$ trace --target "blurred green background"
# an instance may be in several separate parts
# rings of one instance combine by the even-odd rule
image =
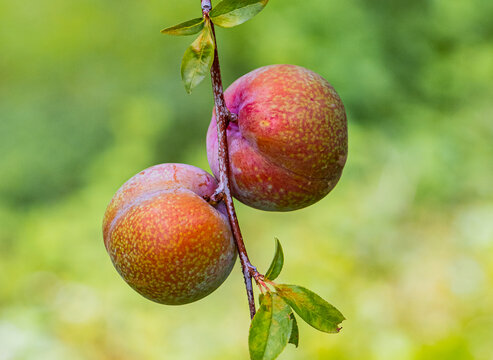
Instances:
[[[327,335],[300,323],[300,348],[288,347],[280,359],[493,359],[493,2],[489,0],[347,0],[272,0],[260,16],[237,28],[217,31],[225,85],[254,68],[273,63],[290,63],[304,66],[321,74],[335,86],[346,106],[349,120],[350,154],[341,182],[329,196],[310,208],[290,213],[266,213],[238,205],[239,217],[252,261],[265,272],[274,250],[273,236],[282,239],[286,262],[280,281],[308,286],[338,307],[347,317],[340,335]],[[182,307],[166,307],[145,300],[127,286],[114,269],[102,244],[101,225],[104,209],[118,187],[136,172],[160,162],[186,162],[209,170],[205,152],[205,135],[212,107],[210,81],[203,82],[190,97],[184,91],[179,74],[180,58],[192,38],[163,37],[159,29],[200,15],[199,1],[28,0],[0,2],[0,359],[248,359],[248,307],[238,262],[227,282],[208,298]]]

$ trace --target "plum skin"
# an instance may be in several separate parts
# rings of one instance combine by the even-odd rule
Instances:
[[[291,65],[271,65],[254,70],[235,81],[225,92],[226,105],[231,112],[237,115],[238,122],[229,124],[227,130],[231,184],[234,197],[247,205],[258,209],[270,211],[289,211],[304,208],[322,199],[334,188],[341,176],[347,157],[347,126],[346,113],[342,101],[332,86],[318,74],[302,67]],[[217,136],[215,110],[207,133],[207,151],[209,164],[214,175],[219,177]]]
[[[103,232],[104,244],[117,271],[130,286],[146,298],[161,304],[178,305],[196,301],[208,295],[223,283],[233,268],[236,258],[236,249],[224,206],[220,204],[215,207],[206,202],[202,197],[212,195],[217,186],[216,180],[204,170],[186,164],[160,164],[144,170],[127,181],[116,193],[107,208],[103,222]]]

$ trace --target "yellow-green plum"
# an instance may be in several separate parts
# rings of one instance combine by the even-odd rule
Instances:
[[[236,260],[236,249],[224,205],[213,206],[204,200],[204,196],[211,196],[217,187],[216,179],[203,170],[189,165],[179,164],[160,164],[144,170],[130,179],[117,191],[106,210],[103,223],[103,232],[104,244],[117,271],[130,286],[146,298],[159,303],[172,305],[185,304],[201,299],[219,287],[228,276]]]
[[[228,109],[237,116],[237,122],[230,123],[227,129],[231,182],[233,195],[242,202],[252,207],[271,211],[288,211],[303,208],[317,202],[328,194],[338,182],[347,158],[347,123],[345,110],[342,101],[332,86],[321,76],[305,68],[292,65],[271,65],[254,70],[235,81],[225,92],[225,99]],[[215,176],[219,177],[218,164],[218,148],[215,113],[214,111],[207,135],[207,150],[209,163]]]

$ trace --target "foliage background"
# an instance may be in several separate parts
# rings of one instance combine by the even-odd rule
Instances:
[[[304,285],[318,292],[339,308],[348,318],[340,335],[326,335],[300,323],[300,349],[288,348],[280,359],[493,359],[493,185],[493,2],[488,0],[376,0],[370,1],[274,0],[252,21],[231,30],[217,30],[225,84],[253,69],[271,63],[294,63],[310,68],[326,77],[339,92],[347,107],[350,129],[350,157],[340,184],[327,198],[310,208],[290,213],[267,213],[239,206],[239,216],[252,260],[265,270],[274,251],[273,236],[280,237],[285,249],[286,267],[279,281]],[[208,169],[205,152],[205,134],[210,118],[212,100],[208,81],[187,97],[180,81],[179,66],[182,54],[191,39],[164,38],[159,29],[199,15],[199,1],[28,0],[0,1],[0,359],[247,359],[248,309],[238,262],[224,286],[202,301],[182,307],[167,307],[148,302],[127,287],[113,268],[101,242],[101,220],[105,207],[116,189],[134,173],[159,162],[185,162]]]

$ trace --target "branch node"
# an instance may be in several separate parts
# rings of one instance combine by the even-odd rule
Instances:
[[[230,112],[229,117],[229,122],[237,123],[238,121],[238,115]]]
[[[202,12],[204,16],[208,16],[208,15],[212,8],[210,0],[202,0],[201,3]]]
[[[224,183],[221,182],[215,191],[210,197],[211,201],[215,202],[216,204],[222,201],[225,197],[225,188]]]

